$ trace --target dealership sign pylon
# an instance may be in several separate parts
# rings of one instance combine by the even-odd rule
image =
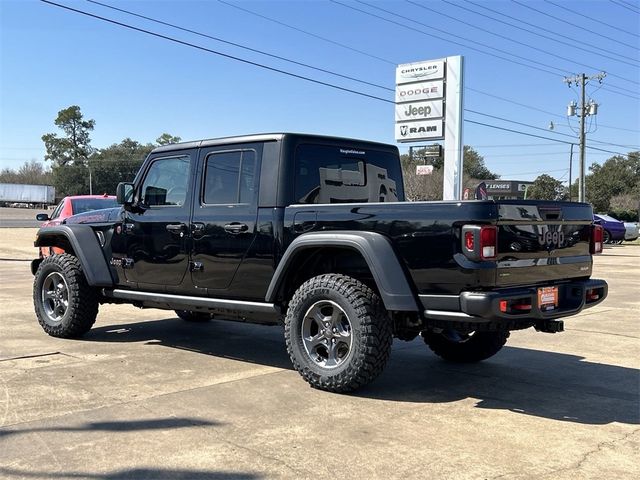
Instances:
[[[398,142],[406,143],[428,140],[435,141],[444,139],[444,173],[443,200],[460,200],[462,196],[463,146],[463,56],[454,56],[441,59],[398,65],[396,73],[395,137]]]

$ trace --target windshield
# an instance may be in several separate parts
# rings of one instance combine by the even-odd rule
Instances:
[[[73,215],[77,214],[95,210],[116,207],[118,206],[116,198],[81,198],[77,199],[71,199]]]
[[[620,222],[620,221],[610,216],[601,214],[597,214],[597,218],[598,217],[603,220],[610,222]]]

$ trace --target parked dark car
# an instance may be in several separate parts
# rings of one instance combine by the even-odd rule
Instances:
[[[594,214],[594,223],[603,227],[604,243],[621,243],[624,239],[626,230],[624,223],[608,215],[602,214]]]

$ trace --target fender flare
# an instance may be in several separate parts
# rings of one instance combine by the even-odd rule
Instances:
[[[100,246],[97,237],[92,228],[88,225],[76,224],[78,225],[62,225],[42,228],[38,231],[36,240],[34,243],[34,247],[49,246],[55,246],[55,238],[62,236],[66,238],[73,249],[75,255],[79,260],[88,283],[90,286],[109,287],[113,286],[115,282],[112,276],[111,271]]]
[[[300,235],[289,245],[277,267],[266,294],[265,300],[272,303],[276,301],[277,294],[280,289],[290,268],[294,268],[293,261],[300,252],[310,248],[325,247],[341,247],[354,250],[361,254],[372,273],[382,299],[387,310],[394,311],[419,311],[415,296],[410,286],[405,273],[389,240],[381,234],[373,232],[345,231],[338,232],[313,232]]]

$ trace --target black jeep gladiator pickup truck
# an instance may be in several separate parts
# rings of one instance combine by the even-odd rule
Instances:
[[[79,337],[93,327],[100,303],[124,303],[173,310],[184,320],[199,321],[215,318],[283,325],[287,349],[294,367],[313,387],[344,393],[369,383],[382,372],[390,353],[393,338],[410,341],[420,334],[436,354],[450,361],[471,362],[487,359],[503,348],[511,330],[533,327],[542,332],[562,332],[563,318],[601,302],[607,295],[607,282],[591,279],[592,255],[602,251],[602,228],[594,225],[590,204],[536,201],[483,201],[405,202],[398,149],[394,146],[350,139],[285,133],[245,136],[183,143],[157,148],[148,156],[133,183],[120,183],[116,193],[121,207],[72,216],[62,225],[39,230],[35,246],[59,246],[65,253],[33,260],[34,302],[38,321],[48,334],[60,337]]]

